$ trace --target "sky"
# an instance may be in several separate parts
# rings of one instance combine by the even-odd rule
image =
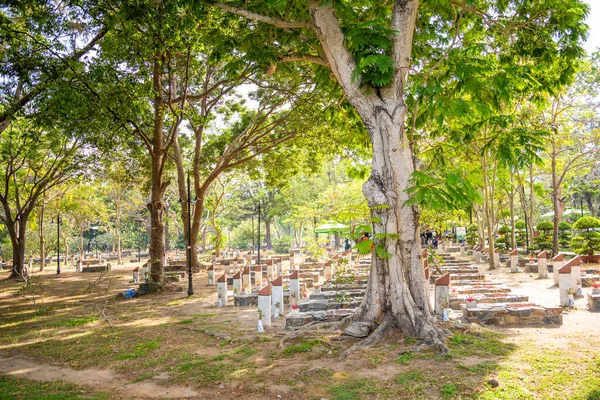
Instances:
[[[591,7],[590,13],[587,19],[587,23],[589,27],[589,36],[584,46],[586,50],[590,53],[599,48],[600,48],[600,0],[585,0]]]

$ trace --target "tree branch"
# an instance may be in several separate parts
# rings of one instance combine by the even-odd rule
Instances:
[[[231,6],[223,3],[207,1],[205,3],[219,8],[225,11],[241,16],[250,20],[261,22],[281,28],[285,29],[302,28],[313,28],[313,24],[309,21],[290,21],[271,17],[252,12],[243,8]]]

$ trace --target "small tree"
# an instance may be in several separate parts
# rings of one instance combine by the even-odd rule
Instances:
[[[575,229],[579,230],[579,234],[571,240],[571,245],[577,254],[593,255],[596,250],[600,249],[600,232],[596,229],[600,229],[600,220],[593,217],[581,217],[574,225]]]
[[[561,247],[569,247],[569,244],[572,238],[572,225],[567,222],[563,222],[565,221],[559,223],[559,243]]]
[[[471,224],[467,229],[466,240],[468,244],[472,246],[476,244],[478,240],[478,229],[476,224]]]
[[[535,248],[539,250],[548,250],[552,249],[552,236],[550,232],[553,230],[554,224],[550,221],[546,220],[538,223],[537,227],[536,227],[539,232],[540,230],[540,235],[534,239]]]
[[[498,234],[502,235],[501,237],[496,240],[497,246],[500,250],[508,250],[510,243],[509,238],[506,236],[511,233],[511,229],[508,226],[504,225],[498,229]]]

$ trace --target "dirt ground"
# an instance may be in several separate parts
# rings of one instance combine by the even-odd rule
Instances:
[[[30,381],[61,381],[76,385],[91,396],[99,392],[111,399],[153,398],[236,399],[242,395],[247,399],[351,399],[388,398],[424,399],[475,398],[487,399],[506,398],[557,398],[593,399],[595,388],[600,388],[600,314],[589,313],[585,307],[586,298],[576,300],[576,309],[563,315],[563,325],[559,327],[501,328],[483,329],[466,324],[446,324],[453,332],[448,343],[451,354],[444,356],[429,350],[411,352],[415,340],[397,331],[381,345],[355,353],[341,361],[340,354],[355,341],[341,338],[339,332],[314,329],[295,336],[284,330],[284,320],[280,317],[264,335],[256,332],[257,310],[252,308],[216,307],[216,288],[207,286],[206,271],[194,276],[195,295],[189,299],[186,294],[187,282],[171,285],[162,293],[125,300],[120,294],[129,286],[134,263],[118,266],[97,282],[99,274],[77,274],[69,267],[58,277],[52,268],[41,274],[32,290],[18,291],[24,284],[6,280],[7,271],[0,272],[0,374]],[[506,268],[490,272],[480,265],[490,279],[504,281],[516,293],[529,295],[534,303],[557,305],[559,289],[552,287],[552,279],[540,280],[527,273],[510,274]],[[498,387],[490,383],[490,378],[499,381]],[[43,298],[47,310],[39,308]],[[34,293],[38,312],[33,306]]]

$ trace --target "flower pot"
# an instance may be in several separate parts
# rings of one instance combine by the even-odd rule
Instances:
[[[262,320],[259,319],[257,325],[257,332],[264,332],[264,328],[263,325]]]
[[[592,290],[592,294],[597,295],[595,294],[600,294],[600,288],[593,288]]]
[[[469,309],[475,308],[477,307],[477,303],[474,301],[470,301],[469,303],[469,300],[466,304],[466,307]]]

